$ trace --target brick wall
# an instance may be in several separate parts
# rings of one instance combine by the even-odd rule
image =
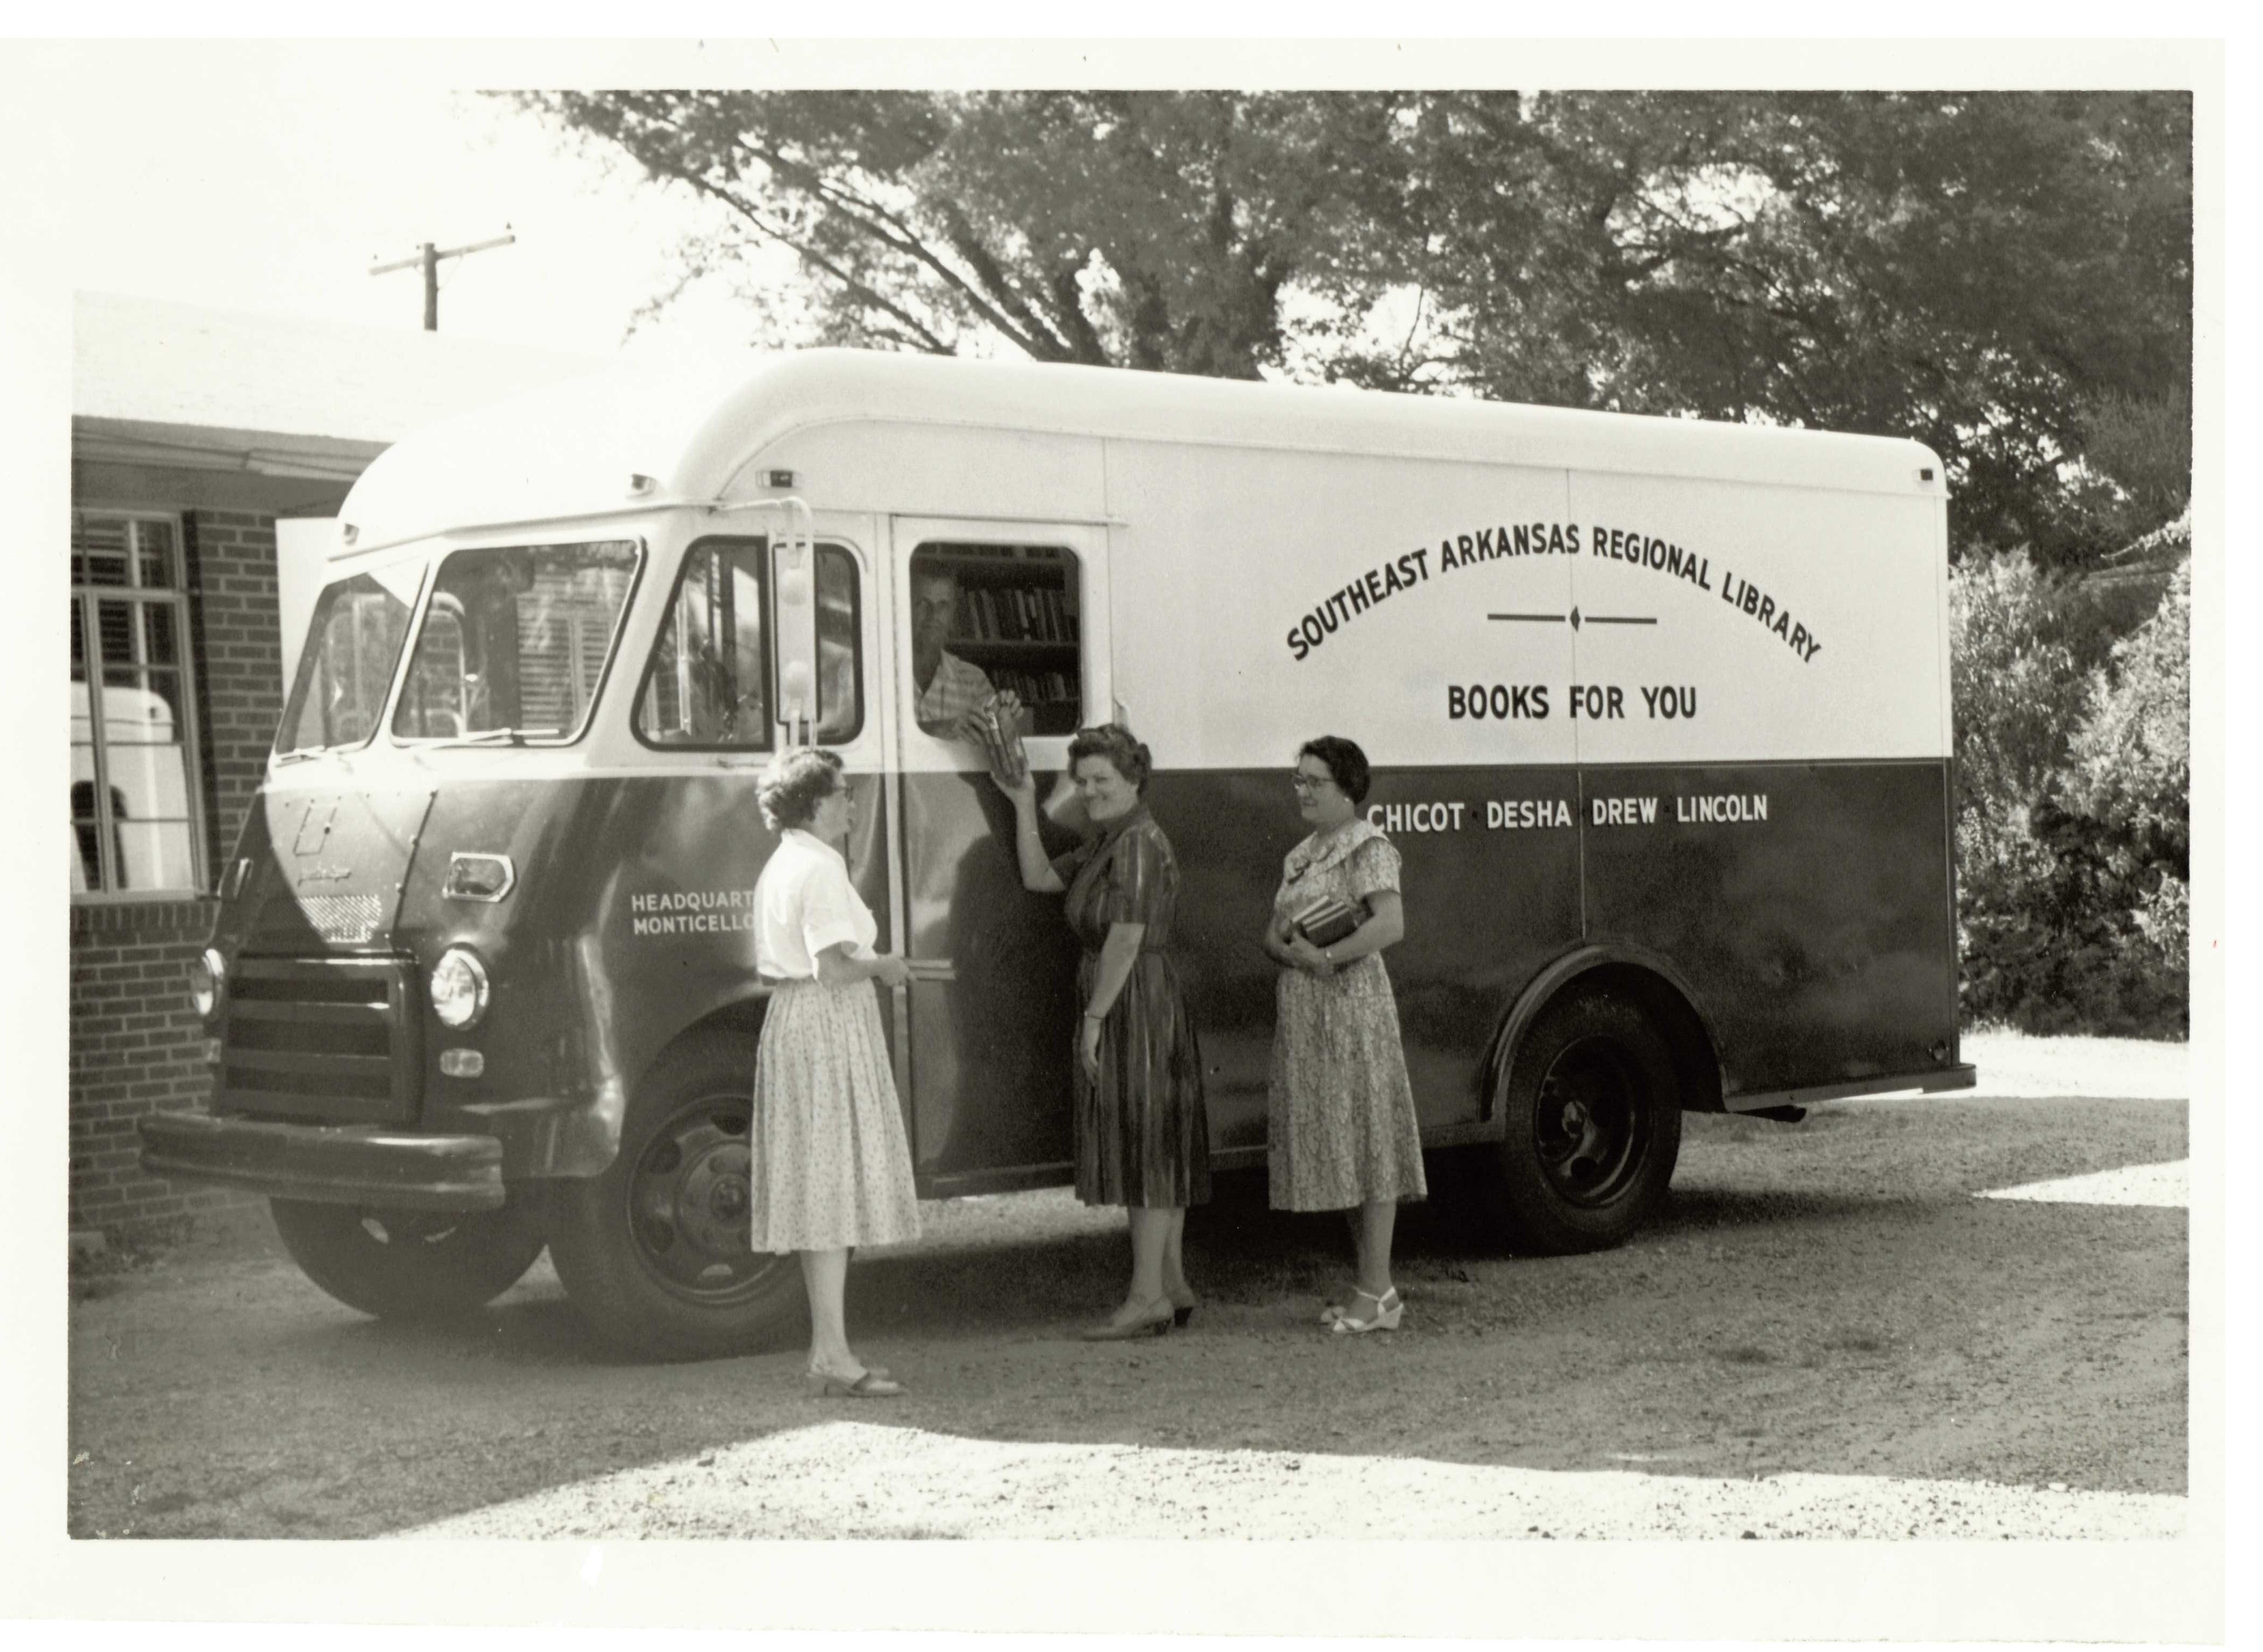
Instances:
[[[186,969],[211,931],[214,903],[207,897],[177,901],[74,902],[70,911],[69,1061],[69,1220],[72,1228],[101,1228],[115,1235],[215,1205],[242,1202],[247,1196],[225,1190],[170,1184],[140,1171],[135,1120],[150,1111],[205,1105],[211,1083],[203,1058],[204,1030],[188,1001]],[[274,518],[248,512],[198,511],[187,518],[192,645],[196,671],[210,885],[228,858],[257,785],[282,708]]]
[[[269,516],[207,511],[192,513],[188,537],[192,547],[192,624],[196,641],[213,872],[216,873],[231,850],[254,793],[261,783],[282,710],[281,657],[274,518]]]

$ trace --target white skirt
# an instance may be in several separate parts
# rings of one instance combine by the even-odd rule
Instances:
[[[752,1248],[763,1254],[915,1241],[920,1232],[912,1165],[874,990],[868,981],[829,988],[812,979],[784,982],[774,990],[760,1040],[753,1087]]]

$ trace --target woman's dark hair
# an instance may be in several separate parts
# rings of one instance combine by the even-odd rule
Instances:
[[[1307,742],[1299,750],[1298,757],[1314,757],[1325,764],[1335,784],[1349,797],[1355,805],[1364,804],[1372,779],[1368,760],[1361,748],[1350,740],[1325,735]]]
[[[774,831],[808,826],[821,801],[839,787],[842,762],[836,753],[823,749],[802,747],[780,751],[766,764],[757,781],[757,798],[765,823]]]
[[[1080,729],[1070,742],[1067,752],[1069,772],[1073,777],[1078,762],[1087,757],[1097,757],[1108,760],[1122,778],[1142,794],[1153,767],[1149,749],[1124,725],[1113,722]]]

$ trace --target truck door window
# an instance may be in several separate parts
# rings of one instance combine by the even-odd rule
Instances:
[[[769,702],[767,540],[703,540],[687,554],[638,699],[633,730],[646,743],[677,749],[769,750],[773,734]],[[819,544],[817,558],[818,638],[820,662],[818,740],[823,743],[844,743],[860,732],[864,721],[861,596],[856,560],[840,545]]]
[[[1074,553],[1062,546],[930,541],[917,546],[910,560],[912,664],[909,678],[915,721],[926,734],[950,738],[959,718],[998,692],[1014,692],[1028,710],[1023,731],[1045,735],[1071,734],[1082,721],[1079,563]]]
[[[631,541],[458,550],[441,562],[394,720],[393,733],[404,739],[456,739],[504,733],[533,741],[576,738],[594,702],[638,564],[640,549]]]

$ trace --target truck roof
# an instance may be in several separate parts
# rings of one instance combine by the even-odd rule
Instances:
[[[558,519],[760,494],[741,473],[779,438],[810,426],[858,421],[1661,475],[1847,491],[1943,495],[1939,459],[1914,440],[1381,392],[1228,380],[1133,370],[828,349],[778,354],[748,353],[699,367],[631,366],[542,388],[424,429],[389,448],[364,472],[340,511],[354,534],[333,554],[345,556],[451,530]],[[651,479],[642,493],[632,491],[632,476]]]

